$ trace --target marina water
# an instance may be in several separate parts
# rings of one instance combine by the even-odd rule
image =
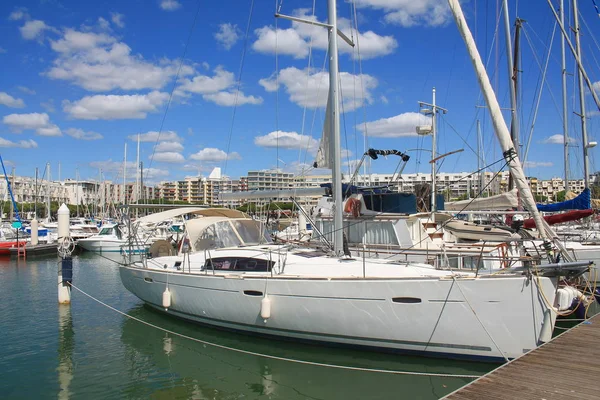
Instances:
[[[71,306],[57,305],[57,280],[58,258],[20,260],[0,258],[0,309],[3,344],[0,348],[0,391],[2,399],[70,399],[121,398],[214,399],[437,399],[471,381],[465,378],[416,376],[338,369],[249,355],[183,338],[143,324],[120,314],[73,290]],[[174,332],[222,346],[297,360],[372,369],[480,375],[494,368],[494,364],[475,363],[333,348],[255,337],[191,324],[151,310],[122,286],[116,261],[122,261],[119,255],[113,256],[115,261],[90,253],[74,256],[74,285],[98,299],[128,315]]]

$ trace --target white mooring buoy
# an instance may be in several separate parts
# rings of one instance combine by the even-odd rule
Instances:
[[[60,207],[57,212],[58,219],[57,224],[58,225],[57,229],[58,237],[59,239],[71,236],[70,235],[70,213],[69,209],[66,204],[63,203]]]
[[[168,287],[167,287],[163,293],[162,298],[162,304],[166,311],[171,305],[171,294]]]
[[[271,300],[266,294],[261,301],[261,312],[260,314],[266,324],[267,319],[269,319],[271,315]]]

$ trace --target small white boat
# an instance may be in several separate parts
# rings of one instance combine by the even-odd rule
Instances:
[[[458,238],[463,240],[486,241],[492,241],[499,242],[517,240],[521,239],[520,235],[507,229],[491,225],[476,224],[471,222],[456,220],[450,220],[443,226]]]
[[[98,234],[87,238],[78,239],[77,243],[82,249],[95,252],[121,252],[122,246],[127,244],[127,239],[117,224],[108,224],[103,226]]]

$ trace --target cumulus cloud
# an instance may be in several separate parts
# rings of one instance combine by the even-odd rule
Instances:
[[[241,156],[237,152],[233,152],[228,155],[225,151],[215,148],[205,148],[194,154],[192,154],[189,158],[193,160],[208,162],[219,162],[227,160],[237,159],[241,159]]]
[[[0,147],[15,148],[37,148],[38,144],[33,140],[29,139],[30,140],[23,140],[16,142],[11,141],[0,137]]]
[[[150,156],[150,158],[157,162],[174,163],[181,163],[185,161],[185,159],[182,154],[181,154],[177,152],[157,152],[152,156]]]
[[[184,150],[184,146],[181,143],[173,141],[163,141],[156,145],[154,150],[157,152],[181,152]]]
[[[145,182],[152,181],[158,178],[163,178],[169,175],[169,171],[168,169],[158,168],[144,168],[143,171],[144,178]]]
[[[256,40],[253,44],[253,50],[263,53],[276,53],[290,55],[297,59],[304,58],[308,55],[310,44],[317,49],[324,50],[328,48],[328,34],[326,29],[319,27],[297,22],[292,22],[292,27],[287,29],[276,29],[270,26],[266,26],[255,30]],[[352,24],[350,20],[345,18],[338,18],[338,29],[349,37],[354,36],[356,42],[360,42],[361,59],[368,59],[388,55],[394,51],[398,46],[397,42],[393,36],[381,36],[372,31],[361,32],[356,39],[356,31],[352,32]],[[314,21],[318,21],[316,17],[313,17],[309,9],[297,9],[292,14],[297,17]],[[355,50],[344,41],[340,40],[338,49],[340,53],[354,54]]]
[[[174,11],[180,8],[181,4],[176,0],[161,0],[160,3],[160,8],[166,11]]]
[[[25,104],[22,99],[16,98],[15,98],[11,96],[5,92],[0,92],[0,105],[2,105],[13,108],[21,108],[25,107]]]
[[[139,134],[139,138],[140,142],[155,142],[158,140],[170,142],[182,142],[183,140],[176,132],[172,131],[166,131],[160,132],[154,131],[150,131],[148,132]],[[138,134],[133,135],[129,135],[128,138],[132,141],[136,141],[137,143],[138,138]]]
[[[213,76],[199,74],[191,79],[183,79],[181,84],[176,90],[176,94],[180,96],[189,96],[190,93],[197,94],[201,94],[204,100],[213,102],[222,106],[228,106],[248,104],[261,104],[263,100],[261,97],[256,97],[251,95],[247,96],[241,91],[236,92],[234,74],[224,69],[218,65],[214,70]]]
[[[89,141],[94,140],[98,140],[103,139],[103,135],[102,134],[91,131],[85,131],[81,129],[74,128],[70,128],[65,131],[67,135],[79,140],[87,140]]]
[[[42,38],[44,31],[54,29],[43,22],[45,21],[37,20],[30,20],[25,22],[23,26],[19,28],[22,37],[27,40],[32,40]]]
[[[92,161],[88,165],[94,169],[101,169],[105,172],[111,172],[116,173],[122,171],[123,167],[123,161],[114,161],[111,159],[103,161]],[[131,161],[126,163],[126,168],[130,170],[138,168],[137,167],[136,163]]]
[[[31,95],[35,95],[36,93],[36,91],[27,87],[23,86],[17,86],[18,89],[24,93]]]
[[[416,126],[431,124],[431,119],[419,113],[413,112],[407,112],[388,118],[384,118],[364,124],[357,125],[357,129],[370,136],[381,137],[394,137],[417,136],[416,130]]]
[[[30,113],[28,114],[11,114],[3,117],[3,123],[11,128],[11,130],[16,133],[20,133],[26,130],[34,130],[39,136],[62,136],[60,128],[51,122],[47,113]]]
[[[237,26],[230,23],[219,24],[219,30],[214,35],[215,39],[227,50],[231,49],[239,39],[238,29]]]
[[[159,89],[176,76],[179,63],[173,60],[163,59],[156,63],[148,62],[140,55],[132,54],[132,48],[107,33],[86,32],[68,28],[63,31],[60,39],[50,41],[51,48],[58,54],[51,67],[44,74],[52,79],[68,81],[87,90],[100,92],[118,89],[126,90]],[[195,69],[184,64],[180,74],[182,78],[193,73]]]
[[[29,16],[27,12],[27,8],[22,7],[16,9],[10,14],[8,19],[11,20],[15,21],[29,18]]]
[[[357,7],[367,7],[377,9],[381,9],[385,12],[384,21],[390,23],[405,27],[423,26],[430,27],[443,26],[449,23],[451,19],[451,14],[446,0],[421,0],[417,1],[411,0],[356,0]]]
[[[255,145],[262,147],[267,147],[271,148],[276,147],[287,149],[294,149],[313,150],[319,147],[319,142],[315,139],[309,136],[299,134],[294,132],[275,131],[263,136],[258,136],[254,138]]]
[[[548,137],[542,140],[540,143],[545,144],[564,144],[564,135],[562,134],[556,134]],[[567,137],[569,138],[567,139],[569,143],[574,143],[577,141],[573,138],[571,137]]]
[[[329,87],[329,76],[327,72],[310,72],[307,79],[307,71],[298,69],[294,67],[289,67],[280,71],[279,78],[279,84],[283,85],[289,95],[289,100],[302,107],[317,108],[323,108],[326,106]],[[353,110],[366,103],[369,104],[373,101],[371,91],[378,86],[378,82],[376,78],[367,74],[355,75],[345,72],[340,72],[339,76],[341,81],[341,92],[344,110],[349,111]],[[277,89],[277,84],[275,76],[259,80],[259,84],[264,87],[266,91],[273,91]]]
[[[120,28],[124,28],[125,26],[125,24],[123,20],[124,19],[124,15],[116,12],[111,12],[111,20],[113,24]]]
[[[531,161],[527,161],[524,163],[524,167],[527,168],[547,167],[552,167],[554,163],[550,162],[543,162]]]
[[[148,112],[156,112],[161,105],[168,99],[169,95],[162,92],[154,91],[147,94],[141,95],[101,95],[87,96],[79,100],[71,102],[67,100],[63,102],[63,110],[71,117],[76,119],[97,120],[102,119],[106,120],[123,119],[142,119],[146,117]]]

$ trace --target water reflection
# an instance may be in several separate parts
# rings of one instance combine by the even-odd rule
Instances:
[[[65,400],[69,398],[71,394],[69,388],[71,382],[73,378],[73,354],[75,339],[71,314],[71,309],[69,305],[58,305],[58,321],[59,329],[58,352],[58,358],[59,364],[57,369],[58,373],[58,381],[60,388],[58,395],[58,400]]]
[[[156,370],[146,372],[162,387],[160,394],[170,397],[180,397],[222,399],[235,397],[250,393],[252,398],[291,399],[366,399],[385,399],[398,397],[399,393],[409,398],[438,398],[471,381],[467,379],[407,376],[335,369],[301,364],[244,354],[207,345],[176,336],[167,335],[163,332],[127,318],[123,323],[121,339],[127,346],[128,360],[135,360],[130,366],[131,379],[138,379],[142,369],[151,363]],[[163,315],[140,306],[129,311],[130,315],[179,333],[222,345],[282,357],[326,363],[377,369],[404,370],[469,374],[481,374],[493,368],[487,364],[476,364],[338,349],[275,341],[225,332],[186,323]],[[160,374],[161,370],[168,371],[167,376]]]

